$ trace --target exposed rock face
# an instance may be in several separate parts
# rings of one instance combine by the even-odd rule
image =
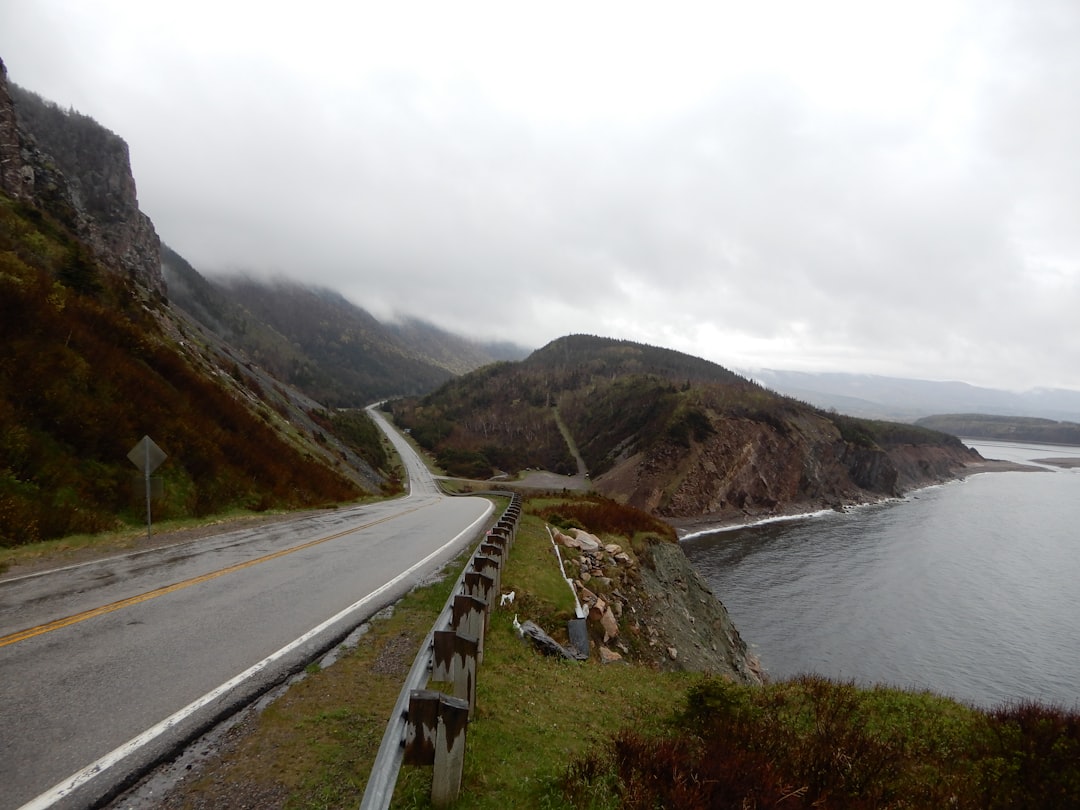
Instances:
[[[641,567],[642,582],[649,598],[639,619],[639,626],[644,626],[655,646],[663,650],[668,659],[662,666],[667,669],[706,671],[726,675],[742,683],[759,684],[765,679],[760,664],[740,636],[725,607],[691,565],[680,547],[669,543],[658,543],[651,547],[651,564]]]
[[[41,206],[70,225],[93,250],[103,265],[112,271],[129,274],[151,293],[164,297],[167,289],[161,272],[161,242],[149,218],[139,210],[127,145],[123,140],[88,117],[73,112],[68,113],[29,92],[8,83],[6,71],[0,61],[0,190],[13,198]]]
[[[903,446],[886,450],[855,445],[845,441],[830,421],[808,413],[782,427],[751,419],[727,418],[713,420],[711,433],[688,447],[671,442],[658,442],[647,451],[628,457],[594,483],[603,494],[669,519],[709,519],[722,520],[809,508],[838,508],[842,505],[901,495],[905,489],[954,477],[974,456],[965,448]]]
[[[758,684],[764,679],[758,661],[746,647],[725,608],[691,566],[682,549],[674,543],[658,542],[649,545],[645,560],[640,561],[616,544],[599,545],[595,550],[582,548],[576,537],[556,532],[554,540],[567,548],[579,550],[579,555],[567,554],[567,574],[572,576],[578,600],[586,611],[588,625],[602,663],[609,663],[625,657],[647,662],[661,669],[711,672],[743,683]]]
[[[29,167],[24,165],[21,154],[22,148],[18,132],[14,104],[9,91],[5,66],[0,59],[0,191],[17,199],[26,199],[33,190],[33,172]]]

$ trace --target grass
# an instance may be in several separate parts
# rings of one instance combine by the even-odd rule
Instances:
[[[564,807],[562,781],[568,762],[606,744],[607,740],[627,725],[660,733],[670,729],[671,715],[681,706],[682,696],[701,676],[685,673],[653,673],[630,666],[565,661],[542,657],[519,639],[511,624],[515,615],[535,621],[557,640],[566,641],[566,621],[574,616],[573,595],[561,575],[542,519],[526,514],[502,578],[503,592],[516,591],[514,605],[494,609],[485,642],[485,657],[477,675],[477,712],[468,729],[465,768],[459,808]],[[431,769],[410,767],[401,771],[392,808],[430,807]]]

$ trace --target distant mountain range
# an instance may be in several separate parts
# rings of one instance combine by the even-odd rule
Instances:
[[[979,387],[960,382],[943,382],[851,373],[818,373],[765,369],[741,371],[744,375],[779,393],[799,399],[815,406],[865,418],[911,421],[936,414],[983,414],[1039,418],[1080,423],[1080,390],[1040,388],[1019,392]]]

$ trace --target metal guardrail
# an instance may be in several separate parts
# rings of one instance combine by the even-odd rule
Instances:
[[[404,757],[404,746],[409,725],[408,712],[410,698],[414,690],[419,690],[426,686],[434,666],[434,644],[436,631],[450,626],[455,598],[463,592],[466,575],[471,571],[468,563],[459,576],[446,603],[426,637],[409,671],[396,702],[370,773],[359,810],[386,810],[389,806]],[[498,494],[511,496],[511,502],[500,518],[499,523],[507,519],[507,514],[520,514],[521,496],[515,493],[507,492]],[[486,534],[473,553],[474,560],[487,538]],[[516,529],[516,516],[513,521]]]

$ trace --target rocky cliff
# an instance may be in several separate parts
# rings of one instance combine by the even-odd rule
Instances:
[[[870,446],[846,441],[833,421],[809,411],[770,421],[712,415],[708,432],[690,442],[660,441],[622,460],[594,483],[606,495],[674,521],[699,520],[720,522],[754,516],[830,508],[901,495],[904,491],[955,477],[970,463],[980,460],[978,454],[959,444],[947,445],[900,443]]]
[[[761,665],[742,639],[726,609],[689,562],[679,544],[654,538],[643,543],[606,543],[597,536],[573,527],[565,533],[553,529],[553,540],[562,547],[567,575],[572,579],[578,601],[585,610],[587,629],[602,664],[625,659],[659,669],[708,672],[745,684],[761,684],[765,678]]]
[[[6,69],[0,60],[0,191],[12,198],[39,206],[73,229],[94,252],[98,260],[111,271],[131,275],[143,289],[163,298],[167,290],[161,271],[160,240],[149,218],[140,211],[126,142],[90,118],[73,111],[67,112],[34,94],[8,82]]]

